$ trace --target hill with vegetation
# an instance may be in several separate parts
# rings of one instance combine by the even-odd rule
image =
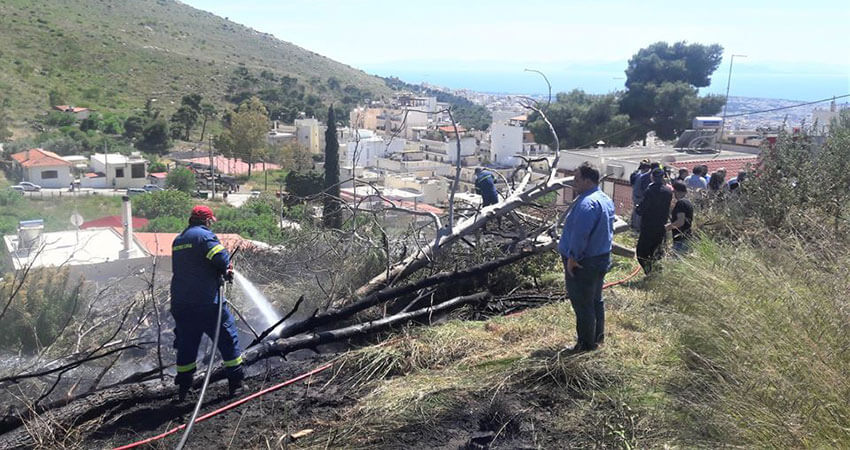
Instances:
[[[381,79],[266,34],[172,0],[49,0],[43,1],[11,0],[0,3],[0,59],[5,63],[0,75],[0,90],[9,115],[18,122],[57,104],[70,104],[114,112],[140,108],[151,98],[156,98],[160,107],[168,111],[177,109],[182,96],[191,93],[201,94],[207,101],[224,104],[259,80],[289,85],[299,85],[303,96],[313,96],[312,103],[339,101],[356,90],[357,98],[388,95],[391,90]]]

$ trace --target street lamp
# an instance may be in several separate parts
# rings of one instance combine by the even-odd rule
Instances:
[[[718,139],[715,144],[716,144],[716,150],[719,152],[723,137],[725,126],[728,101],[730,88],[732,71],[734,60],[737,57],[742,58],[746,58],[748,55],[734,54],[731,55],[729,71],[727,82],[727,86],[724,105],[723,108],[723,114],[720,133]]]

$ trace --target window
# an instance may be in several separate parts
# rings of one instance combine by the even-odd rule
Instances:
[[[118,178],[123,178],[124,176],[124,168],[116,168],[115,171],[115,177]]]
[[[138,178],[144,178],[145,176],[145,167],[144,163],[141,163],[137,164],[133,164],[131,167],[131,178],[137,179]]]
[[[46,170],[41,172],[41,179],[54,179],[58,178],[58,171],[56,170]]]

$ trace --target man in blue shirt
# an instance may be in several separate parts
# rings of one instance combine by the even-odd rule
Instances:
[[[577,344],[571,349],[572,353],[594,350],[604,339],[604,307],[602,292],[604,277],[609,268],[615,216],[613,201],[598,187],[600,175],[598,170],[586,162],[579,167],[576,173],[573,188],[579,195],[574,201],[573,206],[566,219],[558,248],[564,262],[566,287],[571,303],[576,315]]]
[[[203,333],[213,339],[217,326],[220,330],[218,343],[229,384],[231,396],[240,390],[243,377],[241,352],[234,320],[227,306],[223,305],[221,322],[217,324],[219,302],[224,301],[220,296],[220,286],[223,280],[232,279],[233,274],[229,254],[209,228],[216,219],[208,206],[198,205],[193,208],[189,221],[189,226],[172,242],[171,312],[175,322],[176,374],[175,381],[179,388],[179,400],[184,400],[191,386],[196,366],[197,352]]]
[[[483,207],[489,206],[498,203],[499,199],[497,190],[495,186],[495,176],[488,170],[477,167],[475,171],[476,178],[475,183],[476,192],[483,197]]]
[[[703,168],[701,165],[693,166],[692,175],[689,176],[684,180],[688,188],[697,190],[699,189],[703,190],[707,189],[707,180],[703,176]]]

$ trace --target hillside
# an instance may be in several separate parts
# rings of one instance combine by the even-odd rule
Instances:
[[[222,103],[241,86],[234,86],[233,73],[256,74],[265,79],[293,78],[306,87],[307,92],[325,100],[342,99],[345,86],[378,96],[391,92],[381,79],[276,38],[173,0],[47,0],[36,2],[25,0],[5,0],[0,5],[0,58],[4,66],[0,73],[0,88],[11,116],[19,122],[50,106],[49,93],[58,102],[115,111],[141,107],[148,98],[157,98],[165,109],[188,93],[199,93],[212,102]]]

